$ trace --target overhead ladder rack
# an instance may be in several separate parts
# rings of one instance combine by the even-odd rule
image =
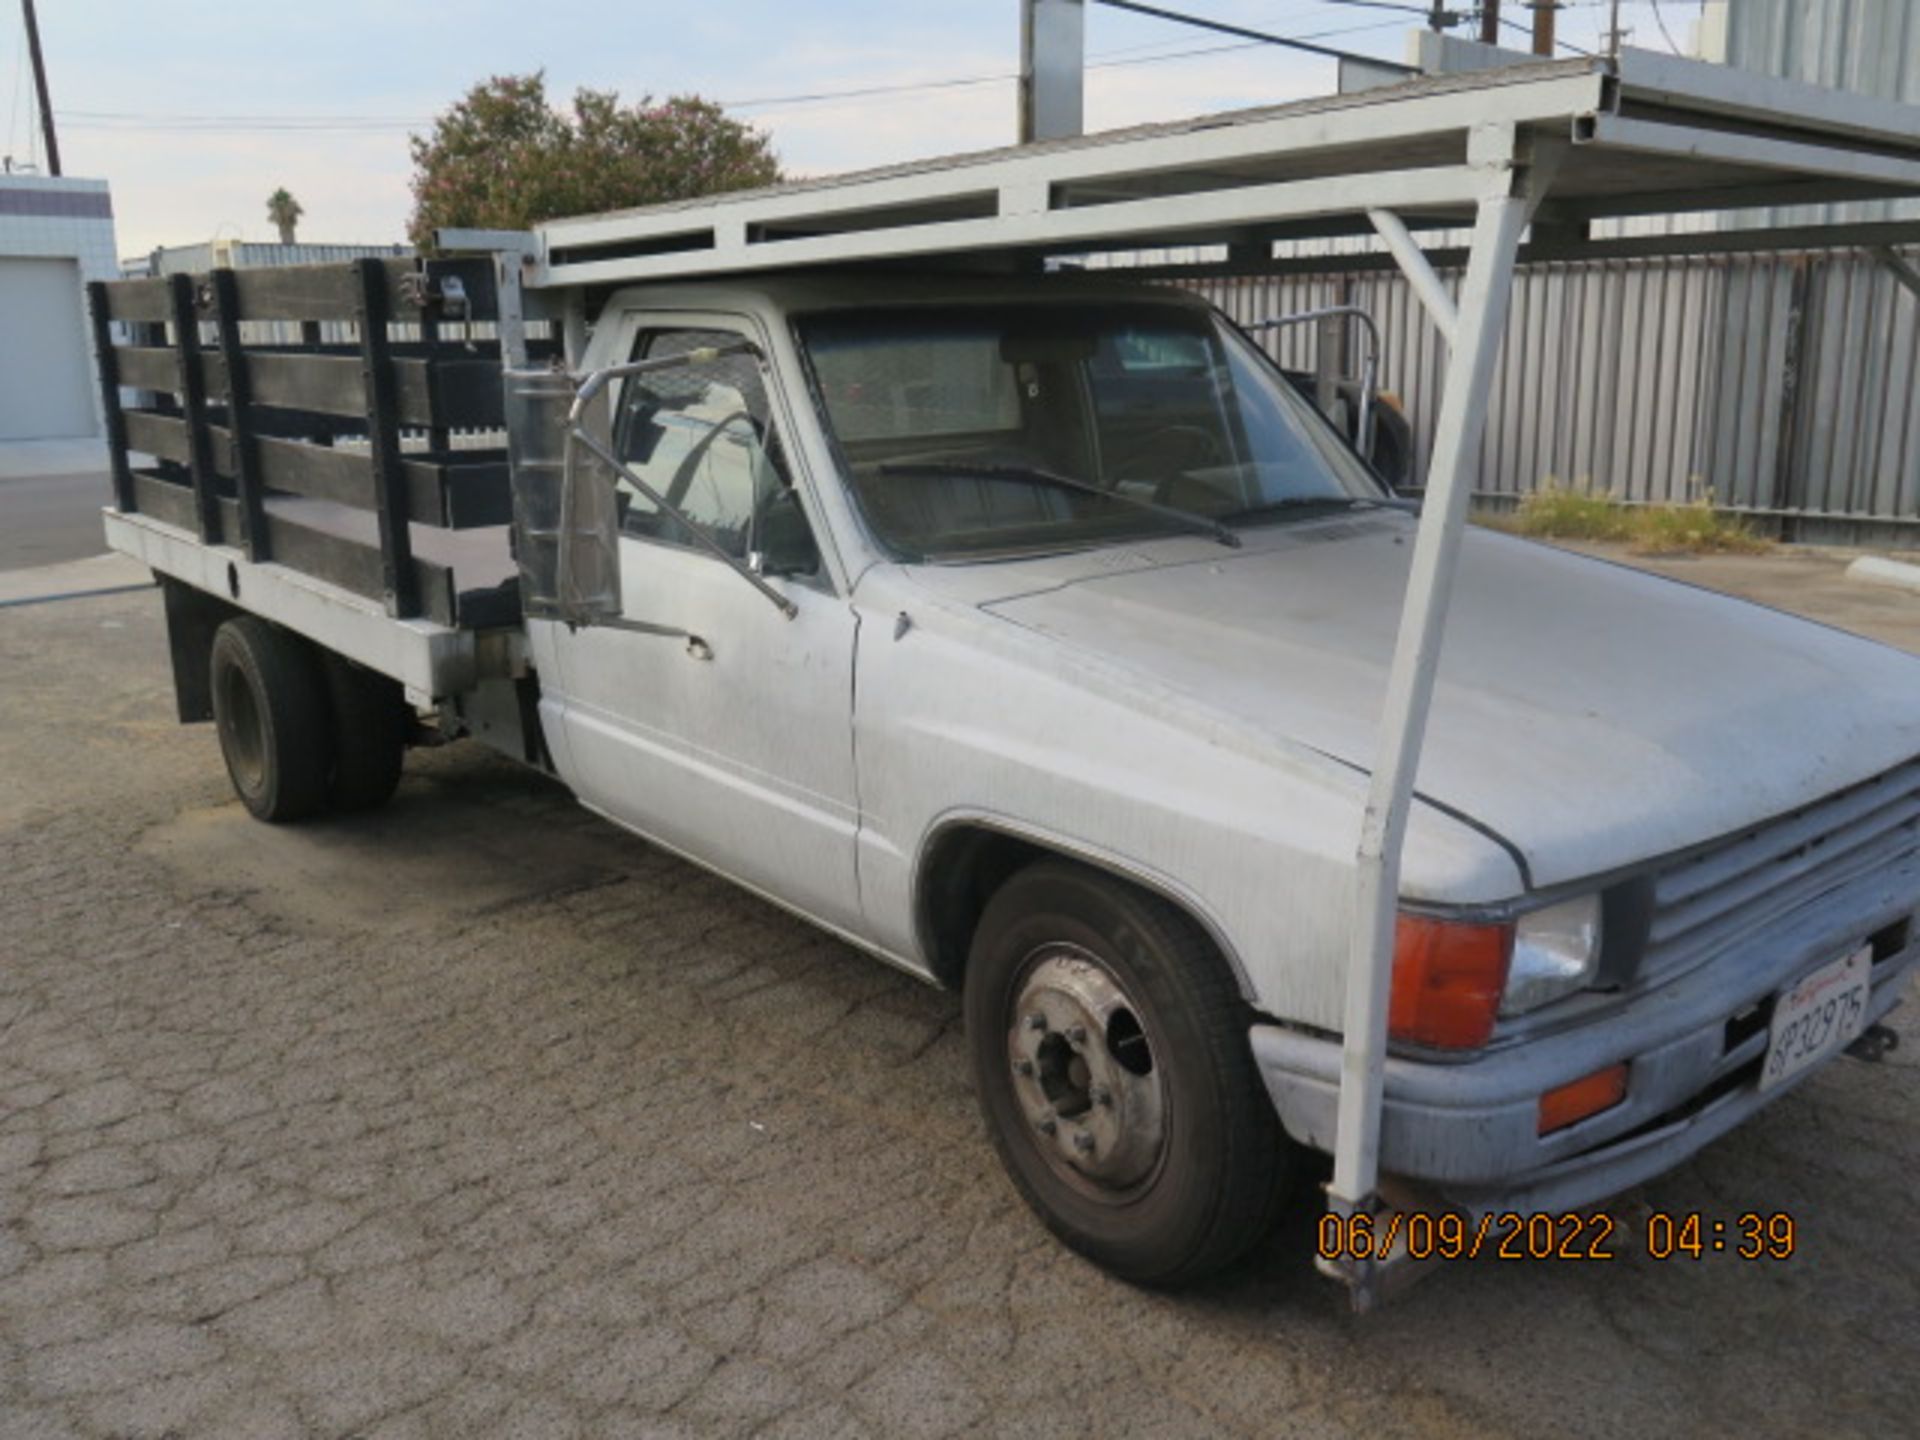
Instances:
[[[1471,225],[1481,187],[1475,144],[1504,146],[1508,161],[1553,164],[1556,173],[1532,224],[1561,244],[1589,241],[1592,221],[1611,217],[1880,198],[1911,192],[1920,181],[1920,136],[1912,131],[1912,107],[1631,50],[1615,62],[1579,58],[1427,78],[1376,90],[913,164],[691,202],[550,223],[540,228],[532,283],[539,287],[607,284],[844,263],[984,263],[1146,247],[1228,244],[1243,261],[1276,239],[1372,231],[1368,211],[1390,208],[1410,230]]]

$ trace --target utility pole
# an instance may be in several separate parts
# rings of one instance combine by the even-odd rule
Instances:
[[[1499,42],[1500,12],[1500,0],[1482,0],[1480,15],[1480,43],[1497,46]]]
[[[59,177],[62,172],[52,107],[48,89],[35,8],[33,0],[22,0],[27,40],[38,99],[47,158],[49,175]]]
[[[1020,83],[1019,142],[1024,144],[1084,134],[1085,0],[1022,0],[1022,61]]]
[[[1616,60],[1619,58],[1623,41],[1627,33],[1620,25],[1620,0],[1612,0],[1610,18],[1610,27],[1607,34],[1606,53]]]
[[[1428,29],[1436,34],[1441,34],[1452,23],[1453,17],[1445,9],[1445,0],[1432,0],[1428,17]]]
[[[1532,53],[1537,56],[1551,57],[1555,49],[1555,23],[1558,4],[1555,0],[1529,0],[1533,14],[1532,41]]]

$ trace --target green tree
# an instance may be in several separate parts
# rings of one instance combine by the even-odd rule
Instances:
[[[267,214],[270,222],[277,227],[281,244],[291,245],[295,243],[296,228],[305,210],[288,190],[282,187],[276,189],[267,199]]]
[[[765,135],[726,116],[719,106],[694,96],[677,96],[657,103],[649,96],[623,107],[616,92],[582,89],[575,93],[571,113],[558,112],[548,101],[542,71],[527,76],[498,76],[476,86],[436,120],[431,135],[411,137],[414,208],[408,232],[416,247],[429,250],[434,229],[456,227],[523,229],[552,218],[622,209],[777,183],[781,172]]]

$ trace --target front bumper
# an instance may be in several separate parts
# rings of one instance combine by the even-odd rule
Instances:
[[[1876,958],[1868,1024],[1877,1022],[1896,1005],[1920,954],[1911,922],[1920,893],[1920,860],[1911,859],[1804,906],[1753,947],[1716,958],[1591,1021],[1449,1064],[1388,1057],[1380,1169],[1467,1213],[1565,1211],[1604,1199],[1673,1167],[1820,1068],[1816,1066],[1763,1094],[1758,1087],[1773,997],[1800,977],[1876,936],[1902,932],[1905,944]],[[1330,1152],[1334,1145],[1340,1054],[1338,1039],[1262,1023],[1250,1032],[1254,1055],[1288,1134],[1302,1143]],[[1537,1134],[1541,1094],[1624,1060],[1630,1063],[1628,1096],[1620,1105],[1550,1135]]]

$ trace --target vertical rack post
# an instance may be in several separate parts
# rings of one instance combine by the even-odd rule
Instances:
[[[222,540],[217,476],[207,417],[206,390],[199,333],[199,322],[194,282],[190,275],[176,274],[168,279],[171,322],[173,326],[179,392],[187,436],[190,474],[200,540],[214,545]]]
[[[1489,187],[1480,199],[1464,283],[1450,337],[1452,349],[1433,448],[1433,458],[1382,708],[1379,747],[1360,828],[1342,1036],[1342,1055],[1329,1209],[1345,1217],[1377,1209],[1388,1022],[1402,853],[1478,451],[1486,420],[1486,393],[1504,335],[1518,245],[1532,207],[1516,187],[1514,136],[1505,127],[1491,127],[1470,142],[1470,156],[1488,173]],[[1366,1309],[1377,1297],[1376,1261],[1335,1261],[1352,1290],[1356,1308]],[[1402,260],[1410,275],[1420,267]]]
[[[227,403],[232,462],[239,500],[239,541],[251,561],[258,563],[271,559],[257,446],[251,410],[251,387],[246,354],[240,338],[240,308],[237,280],[231,267],[213,270],[211,277],[218,340],[226,371]]]
[[[109,300],[105,282],[93,281],[88,284],[87,289],[110,466],[116,508],[125,514],[137,509],[131,469],[128,462],[124,412],[121,404],[118,359],[113,341]]]
[[[389,614],[397,618],[412,618],[421,612],[412,553],[406,490],[402,474],[396,388],[388,335],[389,306],[385,262],[378,258],[363,258],[355,262],[357,286],[356,307],[382,569],[382,589]]]

